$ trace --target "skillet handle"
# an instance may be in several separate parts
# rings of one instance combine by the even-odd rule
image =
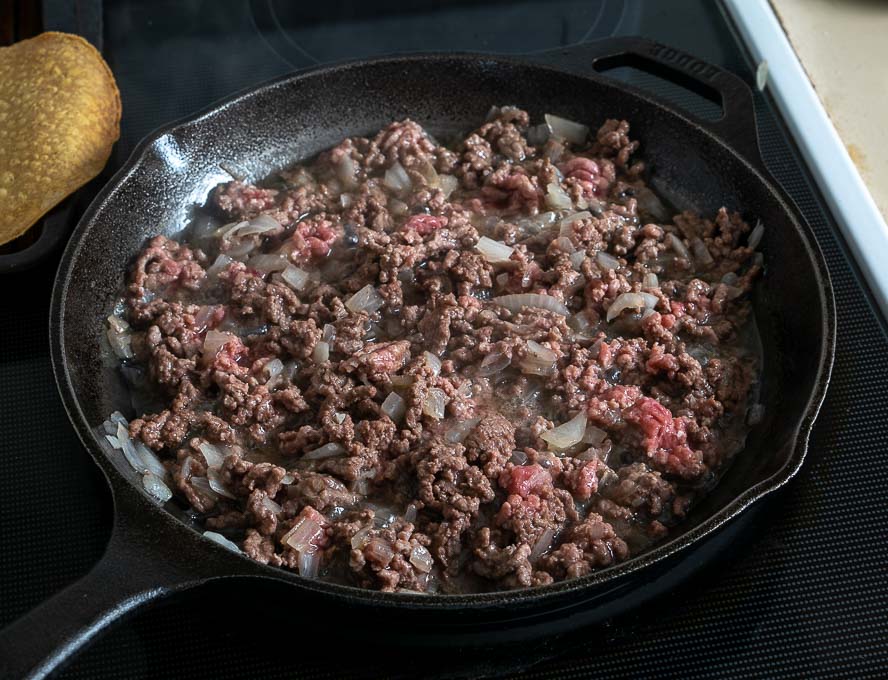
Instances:
[[[175,555],[162,551],[157,538],[157,520],[139,506],[150,501],[126,500],[120,497],[130,495],[117,493],[115,523],[106,552],[92,570],[79,580],[45,601],[0,632],[0,678],[35,679],[44,678],[111,624],[139,607],[175,592],[189,588],[202,582],[189,567],[188,555]],[[120,500],[131,507],[129,512],[122,512]]]
[[[533,58],[556,67],[586,76],[592,71],[599,76],[614,68],[628,66],[662,78],[721,105],[723,114],[718,120],[703,119],[688,112],[682,112],[684,116],[728,143],[758,169],[766,171],[759,147],[755,118],[753,93],[742,78],[726,70],[706,62],[678,49],[639,37],[617,37],[540,53]],[[671,109],[677,108],[674,104],[637,87],[620,83],[624,86]]]

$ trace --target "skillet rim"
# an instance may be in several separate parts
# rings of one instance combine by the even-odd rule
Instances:
[[[527,56],[503,56],[480,53],[456,52],[410,54],[349,61],[290,73],[234,93],[193,114],[157,128],[140,141],[127,160],[91,202],[72,233],[58,265],[50,306],[50,354],[57,387],[70,421],[79,438],[108,481],[114,505],[115,525],[123,504],[120,494],[127,494],[129,501],[136,500],[180,539],[192,542],[195,549],[214,555],[220,565],[233,567],[221,577],[261,577],[281,581],[325,596],[330,595],[356,604],[422,610],[495,608],[514,604],[523,606],[547,604],[572,593],[586,593],[604,585],[611,585],[686,550],[731,520],[754,503],[782,487],[798,473],[806,455],[811,430],[825,398],[834,361],[836,332],[835,300],[828,268],[814,233],[791,200],[766,170],[760,170],[724,139],[688,115],[648,93],[593,72],[582,74],[547,63],[540,63]],[[620,92],[702,133],[737,161],[772,194],[801,237],[818,283],[817,289],[823,323],[821,341],[814,387],[791,437],[792,448],[783,465],[770,476],[752,486],[694,528],[621,563],[595,571],[588,575],[547,585],[504,591],[450,595],[403,592],[388,593],[302,577],[295,573],[258,563],[243,554],[236,555],[206,538],[155,503],[117,470],[90,428],[71,380],[65,349],[65,304],[74,265],[98,216],[117,192],[148,159],[161,139],[211,125],[214,116],[277,87],[312,78],[329,76],[370,66],[426,63],[436,65],[447,62],[460,61],[475,66],[493,64],[549,71],[559,76],[591,81]]]

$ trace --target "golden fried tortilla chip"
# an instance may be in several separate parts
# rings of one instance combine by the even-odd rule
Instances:
[[[113,143],[118,139],[121,110],[120,97],[111,71],[96,49],[80,36],[54,32],[47,32],[30,39],[0,49],[0,245],[22,234],[65,197],[97,175],[107,162]]]

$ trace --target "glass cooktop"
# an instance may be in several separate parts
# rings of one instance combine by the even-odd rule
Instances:
[[[808,461],[797,479],[762,512],[752,516],[745,539],[733,546],[717,569],[709,569],[650,608],[593,630],[579,630],[550,644],[547,651],[485,665],[511,677],[541,680],[588,677],[880,677],[888,663],[888,588],[885,584],[884,488],[887,482],[888,425],[886,341],[868,307],[854,266],[768,102],[759,93],[755,106],[765,160],[814,228],[829,263],[840,310],[837,361],[827,401],[813,433]],[[123,102],[122,134],[107,172],[119,167],[147,133],[238,91],[292,71],[331,62],[413,51],[462,51],[517,54],[536,52],[614,35],[641,35],[682,49],[754,81],[743,52],[716,3],[710,0],[442,1],[128,0],[42,0],[43,28],[80,33],[101,47],[118,80]],[[4,545],[0,555],[0,627],[85,573],[99,557],[109,536],[110,499],[102,480],[69,425],[54,386],[47,344],[48,302],[57,256],[35,269],[0,279],[5,290],[18,294],[0,296],[0,319],[15,319],[0,332],[0,438],[4,445],[4,473],[0,479],[0,520]],[[317,623],[324,613],[275,600],[254,602],[250,609],[227,586],[199,590],[126,620],[74,659],[59,678],[404,678],[446,674],[448,663],[462,654],[454,649],[424,660],[408,659],[398,650],[396,626],[391,646],[368,655],[326,652],[345,621]],[[306,649],[302,633],[319,625],[325,643]],[[262,612],[289,608],[287,625],[272,624]],[[640,80],[636,84],[658,88],[661,84]],[[543,662],[517,675],[531,661]]]

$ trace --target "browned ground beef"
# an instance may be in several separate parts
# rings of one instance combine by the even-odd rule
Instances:
[[[749,397],[759,367],[748,345],[749,292],[760,270],[743,219],[722,209],[712,219],[685,212],[672,216],[648,189],[627,121],[609,120],[583,144],[572,144],[531,125],[526,112],[505,106],[463,139],[445,148],[411,119],[393,123],[372,138],[352,138],[258,186],[236,181],[217,187],[208,209],[229,225],[174,240],[159,235],[150,241],[129,274],[123,314],[131,326],[131,371],[141,368],[165,406],[129,422],[129,434],[159,454],[176,497],[199,513],[206,528],[223,534],[260,562],[376,589],[459,592],[533,586],[582,575],[625,559],[667,535],[743,441]],[[581,435],[548,431],[571,420]]]

